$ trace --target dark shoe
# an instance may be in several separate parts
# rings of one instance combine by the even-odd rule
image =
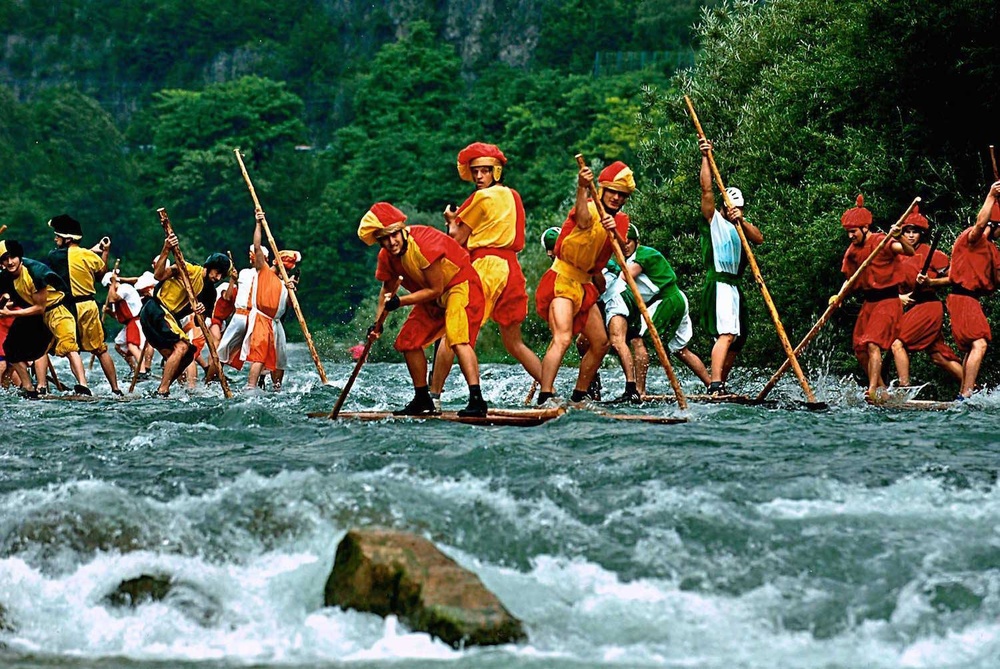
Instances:
[[[432,400],[429,398],[415,398],[402,408],[397,410],[393,411],[393,415],[398,416],[422,416],[439,415],[440,413],[435,407]]]
[[[123,397],[124,395],[123,391],[117,388],[112,390],[113,394],[119,397]]]
[[[726,396],[731,394],[727,389],[724,382],[711,382],[707,390],[708,395],[717,397],[722,396]]]
[[[21,389],[20,393],[23,398],[30,400],[35,400],[39,399],[39,394],[38,390],[32,390],[30,391]]]
[[[143,381],[148,380],[152,377],[149,371],[138,372],[136,379],[138,381]]]
[[[591,399],[598,402],[601,401],[602,390],[602,386],[599,371],[594,373],[595,374],[587,390],[587,396]]]
[[[486,401],[480,398],[475,400],[471,399],[465,408],[457,412],[458,417],[486,417],[488,412],[488,405]]]
[[[609,403],[614,404],[641,404],[643,401],[641,396],[636,392],[626,392]]]
[[[37,388],[36,386],[36,391],[39,396],[48,395],[49,391],[47,386],[38,386]]]
[[[74,394],[86,396],[92,396],[92,393],[88,387],[83,385],[78,384],[74,386]]]

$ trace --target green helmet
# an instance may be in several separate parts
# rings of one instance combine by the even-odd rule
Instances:
[[[639,240],[639,230],[635,224],[630,224],[628,229],[627,236],[627,240],[630,240],[638,242]]]
[[[553,251],[562,228],[557,227],[550,227],[543,232],[541,236],[541,243],[544,250],[549,251]]]

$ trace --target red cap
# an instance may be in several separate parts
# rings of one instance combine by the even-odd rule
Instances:
[[[859,194],[856,200],[856,207],[846,210],[842,216],[841,222],[844,229],[852,229],[870,226],[872,222],[872,213],[862,205],[864,205],[863,195]]]
[[[920,214],[918,205],[915,204],[911,212],[906,218],[903,223],[903,227],[911,226],[916,227],[924,231],[929,230],[929,224],[927,218]]]

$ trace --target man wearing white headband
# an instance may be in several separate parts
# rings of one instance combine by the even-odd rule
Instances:
[[[744,196],[738,188],[730,187],[725,190],[733,206],[724,205],[722,213],[717,209],[713,187],[713,178],[708,156],[713,146],[708,139],[703,138],[698,141],[702,156],[700,175],[701,194],[701,207],[705,223],[700,226],[702,252],[707,271],[706,282],[700,301],[700,324],[716,339],[711,354],[711,382],[708,389],[709,394],[718,395],[729,394],[725,384],[736,357],[746,341],[748,324],[746,308],[740,285],[747,262],[736,226],[741,225],[748,242],[756,245],[764,242],[761,231],[743,218]]]

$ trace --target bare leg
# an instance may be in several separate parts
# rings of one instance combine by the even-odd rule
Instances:
[[[257,386],[261,375],[264,370],[264,364],[261,362],[253,362],[249,369],[247,384],[247,389],[255,389]]]
[[[101,367],[110,385],[113,392],[120,392],[118,383],[117,374],[113,361],[109,352],[106,350],[98,356]]]
[[[403,354],[412,381],[415,388],[425,387],[427,383],[427,360],[422,348],[417,350],[404,351]]]
[[[447,343],[443,338],[436,351],[430,383],[430,392],[440,394],[452,367],[455,357],[455,352]]]
[[[506,349],[522,366],[529,375],[537,381],[541,379],[542,373],[542,366],[541,361],[538,357],[523,341],[520,323],[499,327],[502,341]]]
[[[637,392],[641,396],[646,395],[646,383],[650,361],[649,353],[642,338],[636,338],[631,341],[634,362]]]
[[[724,382],[728,376],[727,359],[730,354],[730,348],[736,336],[732,334],[720,334],[713,346],[711,357],[711,382]],[[732,363],[731,361],[728,366],[731,367]]]
[[[609,349],[610,344],[598,306],[592,305],[583,331],[590,343],[590,348],[581,360],[575,390],[586,393],[595,374]]]
[[[933,363],[950,374],[961,384],[963,377],[962,365],[957,361],[947,359],[939,353],[936,352],[931,354],[930,358]]]
[[[868,392],[869,397],[875,398],[879,389],[885,386],[881,376],[883,352],[881,348],[873,343],[868,343],[867,347],[868,353],[868,366],[867,370],[869,383]]]
[[[905,386],[910,385],[909,364],[910,362],[908,353],[903,343],[900,339],[896,339],[892,344],[891,349],[897,372],[898,379],[900,385]],[[962,376],[959,373],[959,382]]]
[[[171,349],[159,350],[164,359],[163,374],[157,392],[163,395],[167,394],[171,385],[184,371],[190,364],[193,359],[195,350],[193,345],[186,341],[182,340],[175,343]]]
[[[963,367],[963,377],[961,389],[962,396],[967,397],[971,396],[975,386],[981,364],[987,349],[987,343],[985,339],[979,339],[973,342],[971,349],[966,358]]]
[[[35,390],[35,387],[28,372],[28,367],[26,362],[14,362],[9,363],[18,377],[20,388],[25,391],[30,392]]]
[[[627,319],[623,316],[617,315],[612,317],[608,326],[608,336],[610,339],[610,346],[614,349],[618,356],[627,383],[636,383],[635,364],[630,350],[626,341],[627,325]]]
[[[479,385],[480,381],[478,363],[477,357],[472,346],[468,344],[455,344],[452,348],[457,358],[461,370],[466,380],[469,385]]]
[[[706,387],[711,383],[711,378],[701,359],[686,346],[674,354],[704,383]]]
[[[572,341],[572,327],[574,315],[573,302],[567,298],[555,297],[550,304],[548,322],[553,337],[550,345],[541,362],[542,369],[540,387],[541,393],[554,393],[554,382],[565,354]]]

